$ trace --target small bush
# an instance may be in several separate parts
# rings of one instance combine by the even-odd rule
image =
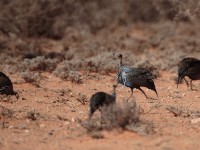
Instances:
[[[51,72],[56,68],[57,64],[56,60],[52,59],[45,59],[45,57],[41,56],[39,56],[33,59],[25,59],[22,63],[22,68],[23,68],[27,70],[27,69],[31,71],[46,71]]]
[[[195,111],[189,110],[185,108],[178,106],[172,106],[168,105],[170,106],[166,106],[166,110],[167,110],[172,113],[173,113],[175,117],[179,117],[177,116],[183,117],[187,117],[185,118],[190,117],[200,117],[200,111]]]
[[[13,116],[14,112],[14,111],[4,107],[0,105],[0,119],[1,117],[5,117],[9,118]]]
[[[76,62],[68,61],[63,61],[53,72],[54,75],[59,77],[64,80],[68,80],[78,84],[82,83],[82,77],[79,71],[77,70],[81,70],[82,66],[82,62],[80,61],[74,61]]]
[[[24,72],[22,72],[20,73],[21,77],[26,81],[24,82],[33,83],[37,83],[40,79],[40,74],[38,72],[34,72],[26,71]]]
[[[136,103],[126,103],[128,104],[120,105],[120,106],[116,104],[117,105],[111,105],[107,107],[103,107],[102,110],[102,120],[100,121],[96,118],[92,118],[92,119],[81,124],[85,127],[89,133],[91,132],[95,132],[103,130],[122,129],[128,130],[141,134],[147,134],[153,132],[153,126],[149,123],[140,120],[140,117],[139,110],[136,106]]]
[[[102,118],[105,122],[106,124],[106,128],[110,129],[115,128],[119,128],[117,127],[124,128],[129,124],[136,124],[134,123],[139,122],[139,112],[136,107],[136,103],[130,103],[128,104],[124,104],[124,106],[112,105],[108,107],[103,107],[102,112]]]
[[[31,120],[34,121],[38,118],[39,118],[40,114],[34,111],[28,111],[26,117],[26,118]]]

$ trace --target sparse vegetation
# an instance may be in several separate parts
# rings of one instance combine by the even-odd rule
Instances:
[[[13,110],[6,108],[2,106],[0,106],[0,120],[2,117],[6,117],[9,118],[13,116],[14,112]]]
[[[37,72],[26,71],[21,73],[21,77],[25,80],[25,82],[31,83],[35,83],[39,82],[40,78],[40,74]]]
[[[56,60],[50,59],[44,59],[46,58],[42,56],[38,56],[38,57],[31,59],[25,59],[22,63],[22,67],[23,69],[27,69],[31,71],[46,71],[51,72],[55,69],[57,64],[56,65]]]
[[[112,105],[105,107],[102,108],[101,121],[99,118],[95,118],[82,123],[83,127],[85,127],[89,133],[94,132],[105,130],[122,129],[128,130],[131,131],[144,135],[144,134],[148,134],[153,132],[153,125],[144,121],[141,120],[139,112],[140,112],[136,106],[136,103],[130,103],[129,101],[129,103],[121,105]]]
[[[199,108],[199,91],[185,91],[188,89],[176,89],[176,82],[177,62],[187,56],[196,57],[200,56],[200,34],[199,30],[200,14],[200,0],[95,0],[0,0],[0,7],[0,70],[11,75],[14,87],[20,96],[19,100],[14,96],[0,95],[0,146],[4,149],[13,149],[17,146],[22,149],[30,149],[33,144],[37,150],[46,147],[50,149],[126,149],[134,148],[139,149],[198,149],[200,145],[198,141],[200,137],[199,132],[200,115]],[[150,90],[144,88],[144,90],[152,99],[145,100],[141,95],[134,91],[138,107],[133,103],[124,103],[128,90],[117,89],[117,105],[104,107],[101,116],[97,112],[91,120],[87,121],[89,105],[88,105],[90,94],[97,90],[107,90],[109,86],[115,82],[115,76],[117,72],[118,62],[114,57],[113,53],[123,53],[125,66],[143,67],[153,72],[158,78],[155,82],[159,95],[159,99],[154,99]],[[198,81],[195,85],[198,90],[200,86]],[[88,134],[92,139],[88,140]]]
[[[200,111],[195,111],[191,110],[178,106],[167,106],[166,109],[167,110],[172,113],[173,113],[175,117],[200,117]]]

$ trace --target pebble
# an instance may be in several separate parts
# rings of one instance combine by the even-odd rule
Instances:
[[[79,111],[79,114],[84,114],[84,112],[83,111]]]
[[[200,122],[200,118],[194,118],[196,119],[191,119],[191,124],[195,124]]]
[[[66,122],[65,120],[64,125],[69,125],[71,123],[67,121]]]
[[[45,124],[40,124],[39,127],[41,128],[45,127]]]
[[[24,130],[24,132],[28,134],[29,133],[31,132],[28,130]]]
[[[75,119],[73,118],[70,120],[73,122],[75,122]]]
[[[182,96],[186,96],[186,93],[183,93]]]
[[[14,126],[9,126],[8,129],[12,129],[13,127]]]

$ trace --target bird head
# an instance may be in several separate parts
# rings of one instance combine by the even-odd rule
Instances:
[[[178,87],[179,82],[180,83],[183,78],[183,76],[179,75],[178,74],[177,84],[177,89]]]
[[[117,53],[116,56],[120,59],[122,59],[123,55],[121,53]]]
[[[114,84],[113,87],[113,89],[116,89],[117,88],[117,84]]]
[[[178,76],[177,83],[177,87],[178,89],[178,85],[181,81],[187,74],[188,70],[187,72],[188,68],[188,65],[187,64],[183,65],[181,64],[178,69]]]

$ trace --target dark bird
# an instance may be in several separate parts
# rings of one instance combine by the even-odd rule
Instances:
[[[184,58],[179,62],[178,67],[178,76],[177,87],[178,89],[178,85],[183,78],[189,88],[189,86],[188,82],[185,78],[186,76],[190,78],[190,88],[192,91],[192,81],[195,80],[200,80],[200,60],[195,58],[190,57]]]
[[[16,95],[17,98],[18,94],[17,93],[13,91],[13,85],[11,81],[8,76],[7,77],[4,73],[0,72],[0,94],[12,95]]]
[[[101,107],[110,105],[115,103],[116,101],[116,89],[117,85],[113,85],[113,91],[112,95],[108,94],[104,92],[98,92],[92,95],[90,100],[90,104],[89,119],[91,118],[94,112],[98,109],[100,111],[101,111]]]
[[[158,98],[158,96],[157,91],[155,87],[154,81],[155,77],[149,70],[142,68],[135,68],[127,66],[124,66],[122,60],[123,55],[121,54],[117,54],[117,56],[119,59],[119,68],[117,76],[117,83],[123,84],[125,86],[130,88],[131,90],[131,94],[127,101],[129,100],[133,93],[133,89],[135,88],[139,90],[144,94],[146,98],[148,98],[144,91],[139,87],[145,87],[154,91],[156,91],[155,92]]]

